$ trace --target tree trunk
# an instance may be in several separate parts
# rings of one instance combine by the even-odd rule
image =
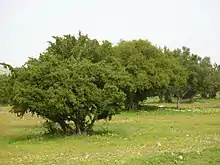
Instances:
[[[131,100],[127,100],[127,103],[126,108],[129,110],[137,110],[138,108],[138,102]]]
[[[65,134],[67,131],[66,126],[64,122],[64,121],[61,120],[59,121],[58,122]]]
[[[192,96],[190,99],[190,103],[194,103],[195,101],[195,96]]]
[[[165,101],[168,103],[172,103],[172,99],[170,93],[166,93],[165,96]]]
[[[177,109],[181,108],[180,107],[180,98],[181,97],[177,96]]]
[[[132,101],[129,105],[129,110],[137,110],[138,108],[138,103]]]
[[[95,118],[93,118],[90,124],[87,125],[86,129],[86,133],[89,135],[93,133],[93,126],[95,122]]]
[[[159,95],[158,98],[159,96],[159,101],[161,104],[164,100],[163,99],[163,95]]]
[[[137,110],[138,108],[138,103],[137,102],[133,102],[132,105],[132,110]]]
[[[160,92],[160,90],[156,93],[158,93],[159,101],[160,103],[164,102],[164,90],[162,88]]]
[[[82,131],[80,125],[77,121],[74,121],[74,122],[76,129],[76,134],[81,135],[82,133]]]
[[[84,120],[85,119],[80,118],[82,119],[79,119],[73,120],[75,125],[76,130],[76,134],[81,135],[82,134],[86,134],[87,133],[86,130],[87,132],[86,124]]]
[[[205,93],[201,93],[201,97],[205,99],[207,99],[207,94]]]
[[[59,120],[58,122],[65,134],[66,133],[69,131],[73,131],[73,128],[64,121],[63,120]]]
[[[209,98],[216,98],[216,96],[217,96],[215,92],[213,92],[209,94]]]

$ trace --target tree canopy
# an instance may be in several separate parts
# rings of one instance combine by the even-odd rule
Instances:
[[[179,48],[172,50],[166,47],[162,48],[158,47],[147,40],[138,39],[140,40],[121,41],[115,45],[108,41],[104,41],[100,42],[87,36],[79,32],[79,36],[70,35],[58,36],[54,36],[52,41],[50,41],[47,49],[40,54],[39,58],[30,58],[23,66],[15,68],[5,63],[0,63],[11,71],[10,75],[0,75],[0,86],[1,98],[0,103],[10,103],[12,106],[12,112],[22,116],[26,113],[31,113],[42,117],[49,122],[57,123],[64,132],[81,134],[91,132],[95,121],[103,119],[109,120],[116,114],[125,109],[137,109],[140,104],[149,97],[158,96],[161,101],[171,102],[173,97],[177,97],[177,107],[179,109],[180,99],[188,99],[193,101],[195,96],[199,94],[205,98],[211,98],[215,97],[220,88],[220,66],[211,64],[210,58],[206,57],[202,58],[195,54],[191,53],[190,49],[186,47]]]

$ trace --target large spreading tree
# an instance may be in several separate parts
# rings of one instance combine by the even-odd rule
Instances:
[[[105,119],[111,119],[111,117],[122,110],[125,97],[125,94],[119,89],[126,85],[126,75],[122,67],[118,67],[114,60],[109,58],[103,52],[108,53],[111,45],[105,43],[101,45],[95,40],[90,40],[87,36],[80,33],[78,38],[69,35],[62,37],[54,37],[55,41],[50,43],[48,49],[37,59],[29,59],[22,67],[13,69],[12,73],[11,82],[13,82],[11,97],[11,103],[13,107],[12,112],[16,113],[21,116],[29,112],[42,117],[47,120],[58,123],[64,132],[74,132],[78,134],[87,133],[91,131],[94,123],[96,120]],[[73,123],[74,127],[70,124]]]

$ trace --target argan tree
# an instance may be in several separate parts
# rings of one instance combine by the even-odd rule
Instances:
[[[157,91],[169,85],[169,75],[167,71],[167,65],[169,62],[164,54],[161,49],[160,49],[147,40],[143,40],[139,39],[141,40],[122,41],[115,47],[116,53],[115,53],[123,67],[124,67],[130,78],[130,82],[131,86],[126,86],[128,87],[122,90],[126,93],[126,103],[127,109],[137,109],[139,104],[148,97],[157,96]]]
[[[11,98],[12,112],[22,116],[27,113],[35,114],[49,121],[59,124],[61,129],[66,133],[68,132],[79,134],[91,132],[95,121],[102,119],[111,119],[113,115],[117,114],[122,110],[125,97],[125,94],[119,89],[126,84],[127,77],[122,67],[117,66],[113,59],[107,58],[109,53],[111,52],[111,46],[104,42],[103,45],[94,40],[89,39],[88,36],[79,33],[78,37],[69,35],[61,37],[54,37],[55,41],[49,43],[48,49],[40,55],[39,59],[30,59],[21,67],[13,69],[11,80],[13,83]]]

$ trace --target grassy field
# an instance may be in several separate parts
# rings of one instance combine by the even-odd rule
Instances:
[[[39,118],[26,115],[24,118],[20,119],[8,112],[9,108],[5,107],[0,107],[0,165],[9,165],[13,164],[20,165],[44,165],[89,164],[93,165],[106,164],[129,164],[140,165],[144,164],[167,165],[177,164],[192,165],[215,165],[220,164],[220,109],[216,108],[202,109],[195,108],[178,111],[168,108],[151,111],[125,112],[120,115],[115,116],[111,122],[101,121],[97,122],[95,126],[95,134],[91,136],[66,136],[64,137],[44,135],[44,128],[40,125],[43,121]],[[201,102],[198,107],[203,107],[201,104],[207,104]]]
[[[188,101],[190,100],[181,100],[180,108],[189,108],[187,109],[196,108],[204,109],[211,108],[219,108],[220,110],[220,101],[219,97],[218,99],[205,99],[197,98],[193,104]],[[142,104],[145,104],[155,106],[160,106],[162,105],[166,107],[176,108],[176,98],[175,100],[174,98],[172,103],[159,103],[159,99],[158,97],[155,97],[148,99]]]

